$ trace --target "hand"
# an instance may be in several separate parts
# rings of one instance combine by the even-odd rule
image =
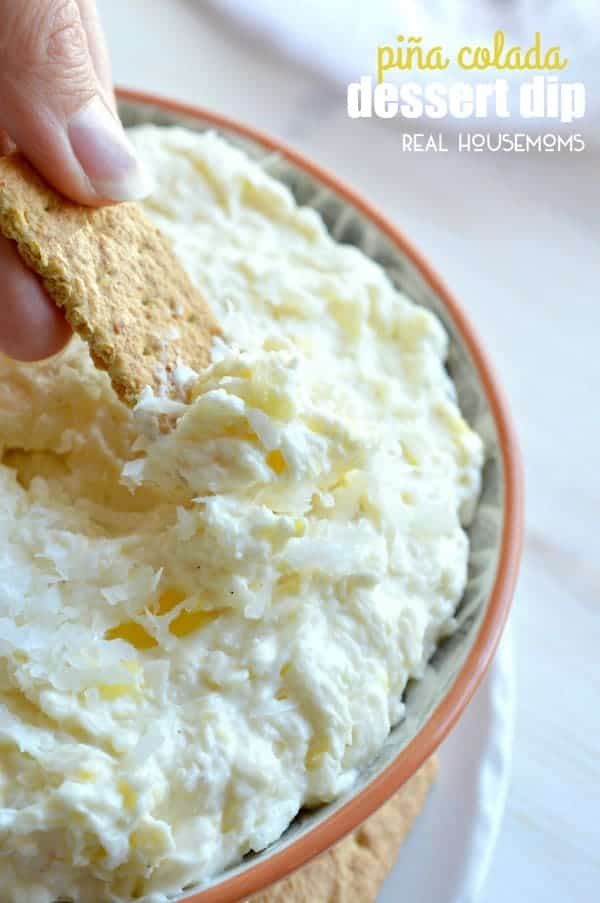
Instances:
[[[148,183],[117,117],[108,55],[94,0],[0,0],[0,155],[15,145],[58,191],[79,203],[91,205],[142,198],[148,191]],[[70,337],[70,329],[60,311],[46,295],[37,277],[24,267],[14,244],[0,236],[0,351],[22,360],[40,360],[60,350]]]

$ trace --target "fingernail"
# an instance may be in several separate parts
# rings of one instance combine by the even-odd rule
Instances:
[[[120,123],[99,96],[95,97],[72,117],[68,126],[68,133],[73,152],[97,194],[105,200],[120,201],[138,200],[148,195],[152,189],[151,179],[142,166]]]

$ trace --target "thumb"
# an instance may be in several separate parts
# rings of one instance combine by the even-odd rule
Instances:
[[[150,185],[117,117],[106,103],[92,62],[86,32],[76,0],[0,0],[0,125],[34,165],[55,188],[77,202],[95,205],[103,202],[139,199],[148,193]]]

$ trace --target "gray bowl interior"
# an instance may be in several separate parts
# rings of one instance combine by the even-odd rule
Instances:
[[[430,661],[423,679],[410,684],[405,694],[406,712],[405,719],[392,730],[378,756],[362,773],[352,788],[338,800],[314,810],[300,813],[279,841],[260,853],[248,855],[242,863],[217,876],[205,886],[214,886],[281,850],[311,830],[362,790],[392,762],[428,720],[453,683],[474,642],[484,615],[496,572],[503,519],[503,476],[497,429],[475,366],[448,311],[411,261],[363,214],[312,175],[255,142],[226,129],[217,129],[230,142],[242,148],[254,159],[259,160],[272,176],[287,184],[299,203],[318,209],[330,233],[339,241],[355,245],[384,268],[394,285],[417,303],[435,312],[443,323],[450,337],[450,349],[447,367],[457,389],[461,409],[468,422],[481,434],[486,446],[486,462],[483,477],[483,489],[474,520],[469,531],[471,544],[468,585],[457,612],[458,630],[440,645]],[[161,109],[150,103],[124,101],[120,105],[120,114],[127,127],[149,122],[162,126],[181,125],[199,131],[214,127],[209,122]]]

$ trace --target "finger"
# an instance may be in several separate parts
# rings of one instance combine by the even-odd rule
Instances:
[[[2,294],[0,306],[0,351],[19,360],[30,361],[43,359],[61,350],[70,338],[71,330],[59,308],[48,298],[36,276],[24,266],[14,243],[0,236],[0,269],[2,284]]]
[[[103,92],[104,99],[116,114],[117,109],[114,91],[110,58],[99,14],[95,0],[76,0],[87,37],[88,46],[95,72]]]
[[[0,129],[0,157],[8,154],[15,150],[15,146],[10,137],[6,132]]]
[[[119,121],[103,98],[101,86],[93,65],[83,22],[76,0],[19,0],[0,0],[0,122],[20,149],[56,188],[76,201],[89,204],[140,198],[148,193],[149,184]]]
[[[34,274],[26,268],[13,243],[0,236],[0,269],[2,284],[2,306],[0,310],[0,351],[23,360],[43,359],[58,351],[68,340],[72,332],[60,310],[48,299]],[[15,146],[7,133],[0,129],[0,157],[15,151]]]

